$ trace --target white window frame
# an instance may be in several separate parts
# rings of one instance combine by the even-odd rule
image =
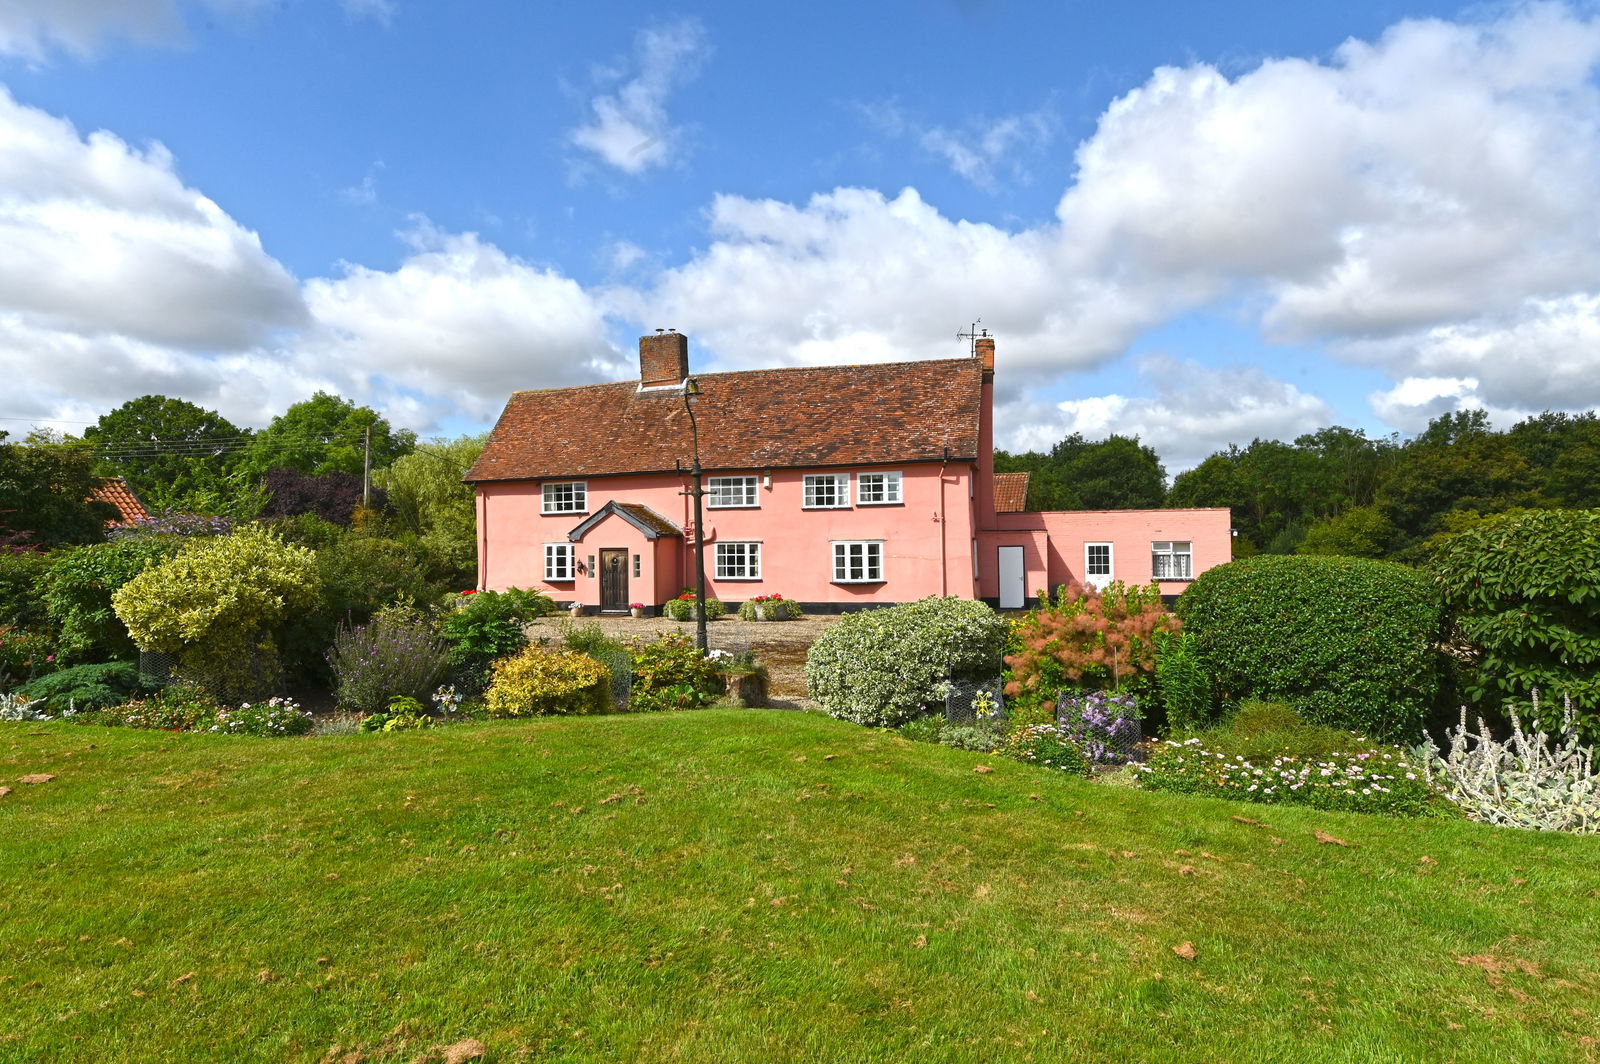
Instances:
[[[568,583],[575,580],[576,566],[576,546],[570,542],[544,543],[544,580],[548,583]]]
[[[743,476],[718,476],[708,478],[705,498],[707,507],[713,509],[748,508],[759,508],[758,479],[755,475]]]
[[[1193,580],[1193,541],[1152,541],[1152,577],[1157,580]],[[1167,575],[1162,574],[1163,568],[1169,569]],[[1167,560],[1169,564],[1163,567],[1163,559]],[[1173,573],[1172,569],[1181,569],[1181,572]]]
[[[762,541],[720,541],[714,544],[714,578],[719,581],[757,581],[761,579],[761,555]],[[724,548],[741,548],[737,553],[729,549],[728,554],[738,553],[737,565],[731,565],[725,560]]]
[[[884,559],[884,540],[842,540],[831,542],[832,564],[832,582],[839,584],[853,584],[882,583],[886,581]],[[861,550],[862,576],[851,576],[850,554],[853,547]]]
[[[1099,588],[1111,583],[1115,578],[1114,544],[1110,542],[1085,542],[1084,547],[1084,572],[1085,582]],[[1091,557],[1092,548],[1105,547],[1106,572],[1102,574],[1093,572]]]
[[[561,514],[588,513],[586,481],[554,481],[543,483],[541,487],[542,514]]]
[[[805,474],[803,481],[802,509],[850,509],[850,474],[829,474]],[[830,483],[834,501],[830,503],[819,503],[815,501],[817,496],[816,490],[825,483]]]
[[[864,506],[903,505],[903,477],[901,471],[889,472],[865,472],[856,474],[856,505]],[[869,480],[876,481],[878,486],[875,490],[868,487]],[[878,498],[869,498],[869,492],[882,496]]]

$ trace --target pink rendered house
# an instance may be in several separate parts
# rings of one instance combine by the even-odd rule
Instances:
[[[708,594],[729,603],[776,593],[821,613],[949,595],[984,599],[1003,608],[1022,608],[1036,592],[1069,581],[1146,583],[1156,577],[1165,596],[1179,594],[1193,576],[1232,557],[1228,509],[1025,512],[1026,474],[993,474],[994,340],[978,339],[974,357],[889,364],[762,370],[699,375],[695,408],[704,476],[704,550]],[[639,381],[513,393],[468,481],[477,487],[479,589],[534,588],[560,601],[624,613],[634,601],[655,607],[694,582],[691,430],[682,393],[689,371],[687,337],[670,331],[641,338]]]

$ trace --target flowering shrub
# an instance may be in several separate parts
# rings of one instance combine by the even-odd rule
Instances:
[[[1089,762],[1096,764],[1119,764],[1127,762],[1141,735],[1141,715],[1137,700],[1134,696],[1113,694],[1104,691],[1064,697],[1057,702],[1057,713],[1059,730],[1077,745]]]
[[[1007,633],[1005,622],[983,602],[936,597],[892,607],[867,610],[847,615],[816,640],[807,655],[806,676],[810,693],[831,716],[873,726],[894,727],[923,713],[922,706],[940,703],[947,680],[993,677],[998,671]]]
[[[584,654],[565,649],[549,649],[533,644],[513,656],[496,661],[492,667],[492,678],[484,697],[490,717],[519,717],[545,715],[573,715],[603,713],[610,709],[610,670],[603,664]]]
[[[365,626],[341,626],[326,657],[333,673],[336,697],[340,706],[353,711],[375,712],[396,695],[421,700],[436,688],[448,669],[449,648],[427,619],[412,611],[393,610],[381,612]]]
[[[1204,738],[1196,737],[1183,741],[1165,741],[1156,748],[1147,764],[1132,766],[1140,785],[1148,789],[1266,803],[1306,805],[1318,809],[1381,813],[1399,816],[1438,815],[1449,807],[1440,788],[1429,780],[1424,762],[1396,747],[1364,748],[1353,744],[1351,751],[1310,758],[1289,754],[1256,760],[1208,749]]]
[[[1010,677],[1004,692],[1009,700],[1028,705],[1042,702],[1049,707],[1061,688],[1121,687],[1153,675],[1158,634],[1178,629],[1178,622],[1164,607],[1157,585],[1127,587],[1119,581],[1099,590],[1072,581],[1060,588],[1053,604],[1041,596],[1040,606],[1019,622],[1013,631],[1012,650],[1005,658]]]
[[[223,709],[204,689],[194,684],[175,683],[148,699],[137,699],[103,710],[93,718],[92,723],[156,730],[187,731],[208,730]]]
[[[748,621],[757,620],[758,613],[767,620],[778,620],[797,619],[804,615],[798,602],[785,599],[779,594],[752,597],[741,604],[738,613],[741,618]]]
[[[1078,776],[1088,776],[1089,764],[1084,751],[1065,728],[1045,724],[1025,727],[1013,731],[994,751],[998,755]]]
[[[1451,801],[1461,807],[1470,819],[1524,829],[1566,831],[1581,834],[1600,833],[1600,775],[1595,772],[1594,747],[1581,747],[1573,701],[1565,699],[1561,732],[1552,735],[1544,733],[1536,716],[1527,731],[1514,708],[1510,709],[1512,734],[1504,743],[1493,739],[1480,717],[1476,736],[1468,732],[1465,707],[1457,730],[1448,733],[1450,749],[1442,753],[1430,743],[1431,758],[1425,762],[1430,779],[1437,777]],[[1539,712],[1538,691],[1533,692],[1533,713]]]
[[[218,515],[206,515],[167,509],[114,526],[107,531],[106,538],[111,542],[153,536],[166,535],[182,537],[226,536],[234,530],[234,518]]]
[[[669,618],[679,621],[695,620],[696,595],[694,591],[686,589],[676,598],[664,603],[663,611]],[[708,597],[705,607],[705,616],[708,621],[717,619],[725,615],[727,609],[720,600]]]
[[[684,636],[666,635],[657,640],[635,648],[632,655],[633,676],[630,697],[630,708],[636,711],[695,708],[713,702],[724,689],[717,662],[705,656]]]
[[[230,734],[243,734],[268,737],[279,737],[305,734],[311,730],[313,722],[312,714],[302,709],[293,699],[285,697],[273,697],[264,702],[240,704],[237,708],[223,708],[218,710],[215,719],[205,730],[212,732]]]

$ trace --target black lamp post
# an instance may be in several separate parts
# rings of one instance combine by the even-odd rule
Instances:
[[[684,405],[690,419],[693,452],[691,469],[692,487],[688,493],[693,497],[696,581],[695,585],[696,603],[696,645],[703,656],[708,650],[707,616],[704,559],[703,512],[703,474],[698,443],[698,428],[693,406],[700,396],[700,389],[695,377],[686,377],[682,387]]]

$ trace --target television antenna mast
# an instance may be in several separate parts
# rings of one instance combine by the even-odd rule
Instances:
[[[966,332],[958,331],[956,335],[958,340],[965,339],[971,341],[971,356],[976,358],[976,340],[981,337],[985,338],[989,336],[988,329],[978,329],[982,319],[978,317]]]

